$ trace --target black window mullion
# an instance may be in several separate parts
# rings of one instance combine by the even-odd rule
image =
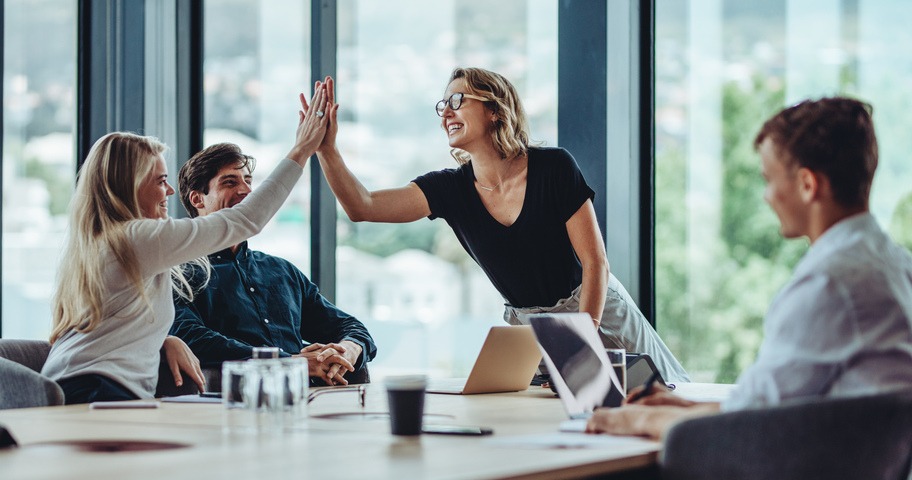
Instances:
[[[639,45],[639,100],[638,104],[639,126],[639,196],[640,200],[639,217],[639,243],[640,247],[638,263],[639,275],[639,308],[655,327],[656,326],[655,257],[655,65],[655,21],[654,16],[655,0],[640,1],[638,41]]]
[[[313,281],[320,286],[321,294],[334,303],[336,288],[336,218],[335,199],[323,175],[318,161],[315,156],[311,160],[311,276]],[[317,0],[312,0],[311,13],[311,85],[328,75],[335,77],[336,69],[337,37],[337,3]]]
[[[176,71],[177,117],[177,140],[175,150],[175,161],[177,170],[194,154],[203,149],[204,119],[204,102],[203,79],[204,51],[204,1],[189,1],[176,3],[176,38],[177,50],[176,55],[177,67]],[[175,209],[175,217],[186,217],[187,213],[182,207]]]
[[[654,324],[653,141],[653,0],[627,3],[580,0],[560,3],[558,22],[558,142],[573,154],[587,180],[596,193],[594,207],[613,272],[627,287],[648,320]]]
[[[113,131],[131,131],[143,134],[144,123],[145,2],[121,2],[110,0],[80,0],[78,9],[77,148],[77,168],[81,165],[93,143],[102,136]]]

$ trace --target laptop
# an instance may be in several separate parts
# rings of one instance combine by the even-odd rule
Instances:
[[[468,378],[446,379],[431,379],[426,392],[431,393],[456,394],[470,394],[493,393],[521,391],[528,388],[542,357],[537,344],[531,326],[492,326],[489,331]]]
[[[562,430],[583,431],[585,422],[596,408],[602,406],[611,407],[621,405],[624,397],[619,381],[608,359],[603,346],[588,314],[582,313],[550,313],[529,315],[527,318],[533,329],[546,365],[550,374],[550,380],[555,388],[570,419],[575,420],[573,429],[562,424]]]

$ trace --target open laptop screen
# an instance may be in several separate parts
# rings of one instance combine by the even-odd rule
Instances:
[[[584,313],[550,313],[529,315],[527,318],[534,331],[553,383],[568,414],[573,418],[590,413],[598,406],[618,406],[623,396],[620,392],[619,382],[609,362],[603,346],[589,316]]]

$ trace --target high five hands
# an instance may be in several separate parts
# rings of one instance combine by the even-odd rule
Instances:
[[[318,109],[314,112],[317,117],[325,118],[327,120],[325,134],[321,143],[317,148],[318,152],[335,147],[336,136],[338,131],[337,114],[339,105],[334,102],[334,81],[332,77],[326,76],[323,82],[317,82],[316,85],[324,90],[325,98],[325,105],[322,109]],[[299,97],[301,104],[301,109],[300,113],[302,117],[306,116],[312,106],[317,108],[316,100],[316,96],[309,106],[303,93]]]

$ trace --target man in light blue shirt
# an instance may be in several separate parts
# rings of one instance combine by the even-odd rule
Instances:
[[[741,375],[730,398],[724,404],[688,401],[665,391],[658,391],[622,408],[598,410],[587,425],[587,431],[660,437],[675,423],[683,419],[728,410],[770,406],[795,398],[859,396],[912,387],[912,258],[906,250],[896,245],[883,231],[869,212],[869,194],[879,155],[869,105],[846,98],[827,98],[816,101],[806,101],[781,111],[764,124],[755,140],[767,186],[763,197],[778,216],[784,238],[807,237],[812,245],[795,270],[792,278],[771,303],[764,322],[764,338],[756,362]]]

